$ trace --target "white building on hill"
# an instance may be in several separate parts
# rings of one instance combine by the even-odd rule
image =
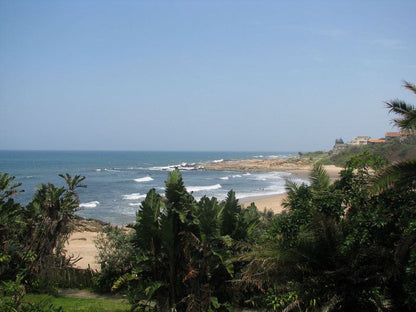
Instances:
[[[357,136],[357,137],[352,140],[352,141],[347,144],[352,145],[366,145],[368,144],[368,140],[369,140],[372,138],[368,136]]]

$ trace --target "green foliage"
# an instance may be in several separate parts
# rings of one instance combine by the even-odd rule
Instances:
[[[118,278],[127,272],[130,268],[131,259],[133,254],[133,247],[130,243],[131,239],[131,234],[118,227],[106,226],[99,235],[96,241],[96,246],[98,250],[98,257],[101,270],[99,272],[94,278],[94,289],[100,292],[109,292]]]
[[[410,159],[407,158],[403,159],[399,162],[386,167],[380,172],[378,174],[373,181],[372,190],[374,193],[388,189],[393,187],[402,189],[407,188],[413,189],[416,182],[416,155],[412,155]],[[390,110],[390,111],[400,116],[392,121],[401,129],[413,134],[410,138],[414,144],[416,140],[414,133],[416,129],[416,107],[399,100],[393,100],[385,103]],[[405,81],[404,84],[405,88],[411,91],[416,95],[416,87],[415,85]]]
[[[393,163],[397,161],[408,160],[416,158],[416,135],[412,135],[401,141],[399,140],[390,140],[383,144],[368,145],[360,146],[351,146],[335,154],[330,155],[331,163],[337,166],[344,167],[346,163],[351,157],[356,156],[364,152],[368,153],[372,155],[377,156],[383,159],[385,163]]]
[[[416,107],[405,102],[400,100],[392,100],[386,103],[387,108],[389,108],[391,113],[392,112],[399,115],[400,117],[393,120],[394,122],[400,129],[414,131],[416,128]],[[416,87],[414,84],[404,81],[404,87],[416,95]]]
[[[390,189],[373,196],[369,188],[373,171],[382,166],[383,162],[378,157],[365,153],[349,160],[346,167],[340,174],[340,179],[330,184],[324,171],[318,166],[313,170],[310,185],[287,182],[288,195],[284,205],[288,208],[287,212],[274,217],[268,228],[268,235],[260,247],[253,245],[243,258],[249,263],[243,271],[243,281],[251,283],[266,291],[266,305],[277,311],[296,307],[301,310],[316,311],[321,309],[339,311],[375,311],[385,309],[389,306],[399,311],[410,311],[415,309],[414,295],[415,291],[414,248],[416,241],[414,226],[416,222],[416,194],[412,188]]]
[[[114,298],[102,299],[77,298],[58,296],[54,296],[42,294],[27,294],[23,301],[24,304],[45,305],[52,305],[61,309],[66,312],[125,312],[130,311],[130,304],[124,300],[115,300]],[[48,310],[44,311],[47,312]]]
[[[131,226],[132,230],[130,239],[122,239],[117,235],[108,235],[100,249],[108,252],[100,254],[103,271],[100,275],[101,284],[106,286],[113,281],[112,290],[125,289],[136,310],[144,311],[156,309],[171,309],[195,311],[220,311],[231,309],[230,302],[236,302],[240,300],[231,281],[241,270],[243,262],[231,261],[231,257],[241,249],[236,243],[260,238],[260,214],[253,204],[244,210],[239,204],[233,191],[229,192],[226,200],[220,204],[215,198],[202,197],[198,202],[186,190],[180,172],[175,169],[167,178],[164,198],[153,189],[150,190],[137,213],[136,223]]]
[[[0,173],[0,280],[14,279],[20,268],[20,265],[23,259],[22,247],[22,243],[21,239],[24,231],[25,223],[23,212],[23,206],[18,203],[16,203],[12,197],[23,191],[17,189],[22,185],[19,183],[14,183],[14,177],[10,177],[7,173]]]
[[[297,291],[291,290],[295,288],[292,282],[288,282],[285,286],[278,285],[274,285],[268,289],[265,295],[265,304],[267,309],[271,311],[287,311],[288,306],[292,305],[294,307],[299,306]]]
[[[67,185],[66,187],[58,187],[50,183],[39,186],[31,202],[25,207],[19,203],[15,203],[13,197],[21,191],[17,189],[22,184],[13,182],[14,178],[0,172],[0,279],[5,283],[14,283],[19,282],[23,288],[37,290],[45,286],[51,290],[57,281],[50,278],[45,278],[47,272],[58,267],[63,268],[70,265],[70,259],[66,259],[62,248],[72,230],[71,223],[79,206],[79,199],[76,191],[78,187],[86,187],[80,183],[86,178],[80,176],[62,175]]]
[[[237,227],[237,222],[238,216],[241,211],[241,207],[238,203],[238,201],[235,196],[235,191],[230,190],[227,195],[224,205],[222,214],[221,227],[221,235],[228,235],[232,236],[235,234]]]

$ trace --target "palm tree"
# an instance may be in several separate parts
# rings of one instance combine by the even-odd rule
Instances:
[[[406,188],[408,187],[413,188],[416,181],[416,159],[411,159],[413,160],[399,162],[386,167],[376,175],[372,186],[373,192],[379,192],[395,186],[401,188]],[[401,100],[396,99],[385,103],[389,111],[400,116],[397,118],[393,119],[393,123],[403,131],[407,131],[413,134],[416,129],[416,107]],[[416,85],[415,85],[404,80],[404,87],[412,92],[416,95]]]
[[[222,307],[228,299],[229,285],[226,281],[231,279],[234,266],[230,259],[231,253],[230,249],[232,241],[231,236],[221,234],[222,214],[225,208],[225,203],[220,203],[214,198],[203,197],[198,203],[186,190],[180,173],[177,169],[170,173],[166,182],[166,189],[164,198],[153,189],[148,192],[146,198],[141,204],[141,209],[137,212],[136,223],[133,227],[132,244],[134,249],[131,267],[127,267],[124,274],[112,285],[114,290],[127,283],[135,290],[133,300],[137,306],[144,306],[154,302],[158,308],[164,311],[175,308],[179,311],[206,311],[213,307]],[[237,206],[234,194],[230,197]],[[251,219],[247,217],[247,224],[252,224]]]
[[[124,275],[112,287],[116,289],[126,282],[137,281],[136,286],[137,292],[135,300],[141,305],[140,300],[156,300],[158,307],[164,310],[176,308],[180,310],[184,303],[184,299],[188,293],[188,287],[185,282],[190,273],[190,260],[188,256],[189,245],[191,240],[196,237],[197,225],[195,218],[195,202],[193,196],[186,191],[180,171],[176,169],[168,176],[166,183],[166,189],[164,198],[153,189],[149,191],[141,205],[142,207],[137,214],[137,221],[134,226],[133,245],[136,251],[132,272]]]
[[[385,103],[388,109],[389,108],[391,113],[392,112],[397,114],[401,116],[400,117],[392,120],[400,129],[410,131],[414,131],[416,128],[416,107],[405,102],[401,100],[396,99]],[[413,84],[406,81],[404,81],[404,87],[416,95],[416,85]]]
[[[18,194],[23,191],[16,189],[22,185],[14,182],[14,176],[10,177],[7,173],[0,173],[0,280],[7,280],[7,277],[14,276],[18,267],[22,245],[21,235],[26,224],[23,214],[23,206],[13,200],[13,196]]]
[[[87,187],[79,183],[86,178],[77,175],[73,178],[68,174],[64,175],[60,175],[67,182],[67,187],[58,187],[50,183],[40,185],[32,200],[25,209],[25,216],[27,220],[27,231],[26,235],[31,238],[26,243],[25,252],[35,252],[38,263],[33,262],[33,265],[38,264],[45,266],[50,265],[44,261],[54,260],[63,260],[63,248],[65,243],[73,229],[71,222],[75,216],[75,212],[79,207],[79,198],[76,189],[80,187]]]

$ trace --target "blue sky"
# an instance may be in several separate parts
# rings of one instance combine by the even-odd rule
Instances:
[[[358,135],[367,135],[377,138],[392,130],[391,119],[383,102],[397,97],[416,105],[414,97],[402,87],[402,80],[416,82],[416,1],[155,1],[0,1],[0,149],[109,150],[197,150],[300,151],[329,150],[338,136],[347,141]]]

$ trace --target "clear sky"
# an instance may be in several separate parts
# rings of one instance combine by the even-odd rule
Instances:
[[[300,151],[329,150],[338,136],[347,141],[358,135],[368,135],[377,139],[392,130],[391,119],[383,102],[397,97],[416,105],[416,99],[402,87],[402,80],[416,82],[416,1],[230,1],[174,1],[128,1],[112,0],[30,1],[0,0],[0,149],[107,150],[195,150]]]

